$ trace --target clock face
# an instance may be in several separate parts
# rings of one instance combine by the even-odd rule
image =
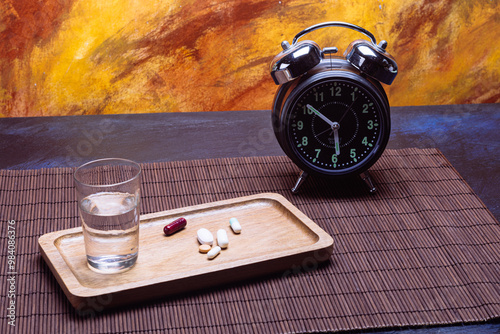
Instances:
[[[357,171],[361,172],[373,164],[385,146],[389,133],[388,116],[382,108],[380,101],[364,86],[353,80],[331,78],[310,85],[297,96],[292,102],[287,122],[288,141],[292,149],[303,165],[313,170],[324,174],[335,175],[342,175]]]

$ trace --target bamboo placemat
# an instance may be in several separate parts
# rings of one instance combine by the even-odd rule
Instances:
[[[148,213],[265,192],[279,192],[335,238],[335,250],[329,261],[319,265],[314,256],[287,272],[116,310],[102,312],[102,306],[109,302],[105,296],[78,310],[72,308],[38,251],[37,239],[45,233],[79,226],[71,168],[14,171],[0,170],[0,277],[1,328],[21,333],[144,333],[261,333],[306,332],[443,324],[489,320],[500,316],[500,225],[447,160],[435,149],[388,150],[370,171],[379,191],[371,196],[360,182],[326,183],[317,179],[309,178],[297,196],[289,191],[299,172],[286,157],[233,158],[144,164],[142,212]],[[15,240],[15,267],[9,267],[9,240]],[[15,301],[15,327],[9,326],[8,304]]]

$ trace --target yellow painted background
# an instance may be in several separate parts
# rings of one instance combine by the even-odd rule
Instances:
[[[392,106],[500,102],[500,49],[497,44],[500,36],[500,8],[498,0],[419,0],[415,1],[383,0],[358,1],[264,0],[48,0],[37,2],[30,0],[0,0],[0,117],[99,114],[270,109],[276,87],[269,74],[269,62],[281,50],[280,43],[284,40],[291,41],[296,33],[311,25],[326,21],[345,21],[359,25],[371,31],[378,40],[385,39],[389,44],[387,49],[397,60],[400,72],[392,85],[385,87]],[[307,35],[322,47],[336,45],[341,53],[352,40],[364,37],[355,31],[339,28],[327,28]]]

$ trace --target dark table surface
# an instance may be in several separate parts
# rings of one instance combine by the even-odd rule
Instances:
[[[272,130],[269,111],[227,111],[217,112],[105,115],[50,117],[0,118],[0,169],[32,169],[62,167],[73,167],[94,159],[108,157],[119,157],[141,162],[154,162],[228,157],[284,155],[275,138]],[[437,147],[441,151],[481,199],[497,220],[500,220],[500,202],[498,192],[500,188],[500,159],[498,152],[500,145],[500,104],[460,105],[400,107],[391,108],[392,128],[388,148],[393,149],[412,147],[423,148]],[[381,333],[500,333],[500,319],[488,323],[418,328],[403,328],[392,331],[377,331]]]

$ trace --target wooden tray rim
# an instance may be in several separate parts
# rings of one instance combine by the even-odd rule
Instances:
[[[141,224],[163,216],[183,215],[190,212],[216,208],[237,203],[249,202],[257,200],[274,200],[283,206],[298,219],[318,237],[317,241],[313,244],[296,248],[273,253],[273,257],[265,256],[259,256],[216,265],[207,268],[195,269],[187,271],[182,274],[161,276],[157,278],[144,280],[140,282],[123,283],[114,287],[94,288],[83,286],[78,280],[55,245],[57,239],[63,236],[83,233],[82,226],[43,234],[39,239],[40,252],[65,293],[75,297],[86,298],[138,288],[200,275],[209,274],[215,271],[222,271],[258,263],[264,260],[272,260],[333,247],[333,238],[283,196],[276,193],[261,193],[259,194],[212,202],[142,215],[140,217]],[[70,274],[63,278],[60,274],[61,269]]]

